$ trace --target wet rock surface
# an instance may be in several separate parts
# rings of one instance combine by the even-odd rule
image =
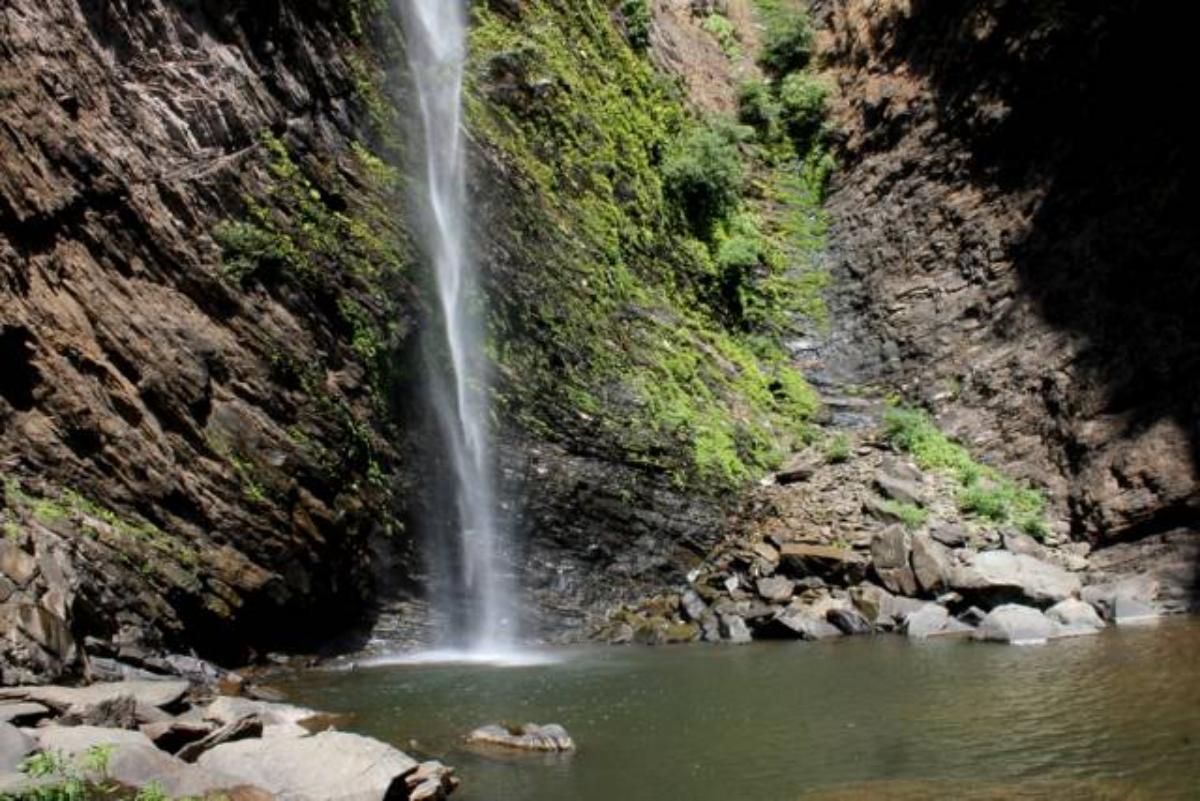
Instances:
[[[476,729],[467,735],[466,741],[471,744],[497,747],[528,751],[563,752],[575,750],[575,743],[565,729],[557,724],[547,724],[543,725],[529,723],[513,727],[491,724]]]

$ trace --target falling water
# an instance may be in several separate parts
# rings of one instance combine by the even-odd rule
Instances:
[[[433,548],[447,555],[431,567],[436,572],[434,606],[454,622],[448,644],[478,654],[508,651],[515,639],[516,618],[511,583],[502,564],[505,551],[505,532],[499,521],[487,417],[487,362],[482,350],[482,323],[472,303],[477,289],[476,268],[468,241],[466,186],[467,157],[462,127],[462,83],[466,51],[467,15],[464,0],[398,0],[403,13],[409,66],[419,106],[424,178],[419,204],[422,212],[421,239],[435,276],[441,323],[427,350],[428,382],[443,444],[451,463],[454,482],[457,542],[455,548]]]

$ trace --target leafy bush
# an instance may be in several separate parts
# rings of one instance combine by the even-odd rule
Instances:
[[[900,520],[905,527],[911,530],[919,529],[927,522],[929,515],[928,510],[912,504],[891,500],[886,500],[880,505],[885,511]]]
[[[920,410],[897,408],[888,411],[884,418],[884,435],[893,446],[910,454],[922,469],[944,471],[953,474],[962,486],[957,499],[960,511],[997,523],[1014,525],[1033,536],[1041,538],[1049,531],[1045,519],[1045,498],[1042,492],[1017,482],[991,467],[977,463],[963,446],[952,441],[936,428],[925,413]]]
[[[701,24],[702,28],[716,39],[723,53],[730,58],[736,58],[740,51],[736,29],[732,22],[725,15],[718,13],[711,13]]]
[[[739,121],[755,129],[763,140],[773,139],[779,122],[780,108],[769,86],[761,80],[752,80],[742,84],[738,91],[738,117]]]
[[[768,72],[781,76],[793,71],[802,69],[808,65],[812,54],[813,34],[807,16],[799,11],[777,17],[768,27],[759,59],[760,65]]]
[[[840,432],[825,441],[824,448],[824,454],[826,462],[830,464],[838,464],[848,462],[851,456],[852,444],[850,437],[844,432]]]
[[[826,119],[829,90],[828,85],[818,78],[806,72],[796,72],[786,76],[780,88],[781,119],[788,134],[796,144],[797,150],[801,153],[807,152],[820,134]]]
[[[710,242],[716,224],[729,217],[738,206],[743,174],[743,170],[739,154],[735,146],[718,132],[709,128],[697,128],[681,140],[669,154],[662,168],[664,188],[668,196],[680,209],[697,237]]]
[[[623,21],[627,40],[632,48],[638,50],[643,50],[648,47],[650,30],[652,18],[648,0],[623,0],[620,9],[621,17]]]

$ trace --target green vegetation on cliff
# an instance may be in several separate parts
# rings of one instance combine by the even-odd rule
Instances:
[[[1042,492],[1009,478],[995,468],[978,463],[965,447],[951,440],[935,426],[926,413],[917,409],[895,408],[888,411],[884,419],[884,437],[895,447],[910,454],[921,469],[940,471],[954,476],[961,485],[958,500],[959,507],[963,512],[994,523],[1016,526],[1027,533],[1041,538],[1048,531],[1045,516],[1045,497]]]
[[[499,400],[524,425],[621,459],[663,470],[680,481],[730,487],[773,467],[805,436],[818,400],[778,346],[781,300],[813,294],[790,270],[777,235],[787,230],[786,213],[763,220],[748,196],[755,188],[761,157],[751,130],[728,121],[700,119],[686,108],[675,86],[654,72],[613,26],[607,5],[594,1],[539,0],[506,17],[479,3],[474,6],[469,123],[490,167],[489,221],[504,230],[487,232],[494,243],[511,243],[513,254],[492,246],[493,346],[500,373]],[[771,181],[772,193],[788,193]]]

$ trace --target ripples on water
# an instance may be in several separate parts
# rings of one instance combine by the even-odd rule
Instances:
[[[828,643],[770,643],[741,647],[691,646],[655,649],[616,648],[573,651],[562,663],[497,667],[477,664],[413,663],[298,676],[285,687],[298,702],[356,716],[352,728],[454,763],[465,781],[458,801],[789,801],[959,799],[987,801],[1002,799],[1193,799],[1200,791],[1200,622],[1189,620],[1024,648],[948,642],[914,644],[893,636]],[[478,724],[497,722],[562,722],[581,747],[568,757],[491,756],[463,750],[459,738]]]

